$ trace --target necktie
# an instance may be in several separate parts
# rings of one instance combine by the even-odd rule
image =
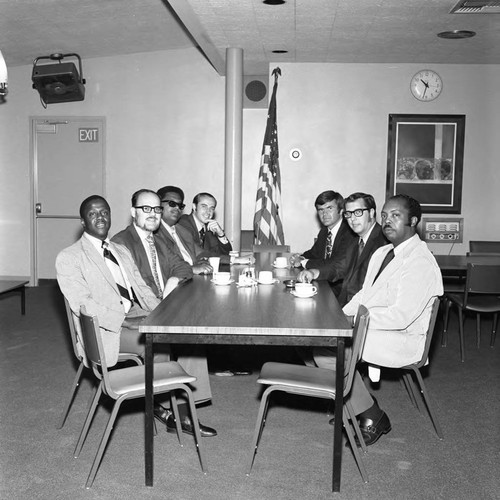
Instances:
[[[326,242],[325,255],[325,259],[327,259],[331,257],[333,245],[333,240],[331,231],[329,231],[328,234]]]
[[[373,282],[375,282],[384,269],[394,257],[394,249],[391,249],[386,255],[376,276]]]
[[[171,229],[172,236],[179,250],[184,261],[185,261],[191,265],[193,265],[193,261],[189,253],[180,239],[176,231],[175,226],[172,226]]]
[[[360,256],[363,251],[365,244],[364,245],[364,240],[361,238],[360,237],[358,244],[358,257]]]
[[[109,249],[109,244],[103,240],[102,244],[104,260],[114,279],[121,297],[125,313],[128,313],[132,306],[133,301],[125,280],[124,275],[115,256],[113,254]]]
[[[205,227],[202,227],[199,232],[200,238],[200,243],[202,247],[204,246],[205,236],[205,231],[206,233]]]
[[[149,233],[149,235],[145,238],[149,245],[149,251],[151,259],[151,268],[154,281],[158,291],[158,297],[161,298],[163,294],[163,290],[160,281],[158,273],[157,264],[157,256],[155,244],[153,234]]]

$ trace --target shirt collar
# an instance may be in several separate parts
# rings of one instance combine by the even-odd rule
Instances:
[[[102,254],[102,246],[103,240],[100,239],[93,236],[86,232],[82,233],[88,240],[98,251],[98,252]],[[109,244],[109,238],[106,238],[104,241]]]

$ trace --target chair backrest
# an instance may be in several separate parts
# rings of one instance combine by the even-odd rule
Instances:
[[[500,264],[495,265],[469,262],[467,266],[467,276],[465,290],[465,305],[467,302],[469,293],[486,294],[495,294],[500,295]]]
[[[356,365],[360,361],[364,346],[369,322],[369,311],[365,306],[360,305],[357,315],[353,331],[353,343],[351,352],[351,356],[347,367],[345,365],[345,373],[347,373],[344,386],[344,396],[347,396],[351,389],[356,369]]]
[[[435,297],[433,300],[430,319],[428,328],[426,334],[426,339],[425,343],[424,350],[421,360],[416,364],[418,368],[424,365],[427,361],[434,330],[435,325],[439,311],[440,301],[438,297]]]
[[[472,239],[469,243],[470,252],[477,253],[500,253],[500,241],[472,241]]]
[[[82,361],[82,357],[77,348],[77,335],[75,321],[78,321],[78,319],[73,313],[70,307],[68,300],[64,296],[64,300],[69,329],[73,348],[75,356],[78,360]]]
[[[256,253],[265,252],[283,252],[287,253],[290,252],[290,246],[288,245],[254,245],[256,244],[252,245],[252,252]]]
[[[80,313],[80,322],[82,330],[82,335],[85,348],[85,353],[95,375],[98,379],[102,379],[104,385],[103,389],[105,393],[113,397],[108,375],[108,370],[101,338],[99,325],[97,317],[91,315],[86,312],[85,306],[81,306]]]

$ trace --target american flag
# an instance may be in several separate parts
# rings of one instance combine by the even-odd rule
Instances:
[[[279,156],[277,130],[277,117],[276,96],[278,84],[278,76],[282,74],[280,68],[275,68],[272,73],[275,78],[273,90],[268,112],[267,123],[262,152],[261,165],[259,172],[259,184],[256,197],[256,203],[254,219],[255,244],[280,245],[285,245],[283,229],[280,213],[281,205],[281,179],[279,165]]]

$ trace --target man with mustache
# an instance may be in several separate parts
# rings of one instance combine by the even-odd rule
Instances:
[[[161,240],[155,237],[154,233],[159,227],[163,210],[159,196],[154,191],[147,189],[141,189],[133,194],[132,200],[131,214],[133,221],[128,227],[114,236],[111,240],[128,248],[144,280],[160,299],[167,296],[180,282],[192,278],[193,272],[191,266]],[[212,396],[208,373],[207,361],[203,346],[189,345],[175,347],[176,359],[186,371],[198,379],[192,385],[193,395],[197,404],[209,402]],[[158,407],[155,411],[155,416],[165,424],[168,432],[175,432],[175,423],[173,415],[169,410]],[[184,433],[193,434],[193,427],[189,417],[187,402],[179,405],[179,410],[181,418],[181,426]],[[200,430],[203,437],[216,436],[216,430],[200,423]],[[135,338],[130,339],[144,348],[143,338]]]
[[[421,207],[418,201],[406,195],[396,195],[387,200],[381,212],[381,219],[383,231],[390,244],[381,247],[375,252],[370,260],[362,288],[342,309],[351,321],[362,303],[371,313],[362,359],[370,364],[396,368],[408,365],[421,359],[423,352],[434,298],[443,294],[443,289],[441,273],[433,255],[418,235],[416,229],[421,217]],[[358,371],[355,375],[350,398],[354,412],[358,417],[365,444],[370,445],[391,430],[391,424],[385,412],[381,410],[368,391]],[[317,365],[324,368],[335,369],[335,357],[330,349],[314,348],[314,358]]]

